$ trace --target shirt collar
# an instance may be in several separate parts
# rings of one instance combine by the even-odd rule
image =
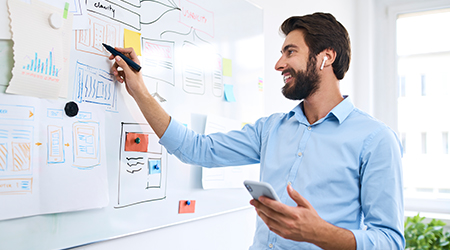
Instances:
[[[353,110],[354,106],[350,99],[346,94],[343,101],[342,101],[331,110],[325,118],[318,120],[320,121],[324,120],[332,115],[338,119],[340,125],[346,119]],[[295,107],[287,114],[287,118],[289,119],[293,116],[295,116],[298,121],[307,125],[309,125],[309,124],[303,111],[302,105],[303,106],[302,102],[301,102]]]

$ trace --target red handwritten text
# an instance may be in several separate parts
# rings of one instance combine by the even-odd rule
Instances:
[[[31,72],[22,71],[22,75],[24,75],[32,77],[43,80],[55,82],[59,82],[60,79],[59,78],[55,78],[50,76],[42,75]]]
[[[185,17],[189,19],[189,18],[197,21],[201,23],[205,23],[207,22],[207,18],[204,16],[202,16],[188,10],[183,10],[182,12]]]

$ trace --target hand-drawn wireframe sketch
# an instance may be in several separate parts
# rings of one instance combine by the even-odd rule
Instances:
[[[111,0],[98,0],[96,1],[87,1],[87,10],[93,13],[95,13],[111,19],[118,22],[133,28],[137,30],[141,30],[141,25],[149,25],[155,23],[160,20],[163,16],[173,11],[182,11],[176,4],[174,0],[168,0],[168,4],[159,1],[151,0],[132,1],[128,0],[127,1]],[[147,2],[152,3],[151,10],[153,11],[146,14],[145,17],[149,21],[142,21],[140,14],[130,9],[129,7],[141,8],[141,2]]]
[[[191,27],[210,36],[210,37],[214,38],[214,13],[206,9],[191,1],[187,0],[180,0],[180,5],[181,11],[179,21],[181,23],[188,27]]]
[[[32,192],[32,184],[33,180],[32,175],[32,171],[33,162],[30,160],[33,153],[32,144],[34,127],[30,126],[14,125],[0,124],[0,195],[7,195],[26,194]],[[7,105],[0,105],[0,111],[2,107]],[[21,119],[18,115],[17,118]]]
[[[80,30],[75,30],[75,49],[79,51],[102,56],[109,57],[110,53],[102,46],[102,43],[105,43],[114,47],[120,46],[120,39],[122,31],[119,24],[110,21],[106,21],[92,15],[88,14],[89,23],[90,29]]]
[[[88,11],[98,14],[111,19],[120,23],[131,27],[140,31],[141,27],[141,18],[140,14],[133,11],[121,5],[107,0],[97,0],[95,1],[88,1],[86,6]]]
[[[73,166],[84,169],[88,168],[92,168],[100,165],[101,160],[100,147],[100,139],[99,122],[90,122],[80,121],[73,123]]]
[[[212,80],[212,87],[213,95],[217,97],[222,97],[223,93],[224,93],[223,74],[223,59],[221,55],[217,54],[216,55],[215,60],[213,65]]]
[[[175,44],[173,41],[155,40],[142,37],[143,75],[150,78],[175,86],[175,80],[174,57],[174,48]]]
[[[112,74],[104,70],[93,67],[83,63],[77,62],[76,67],[75,73],[74,94],[74,99],[80,103],[84,102],[102,105],[106,106],[107,110],[117,110],[116,104],[117,102],[117,93],[116,86],[114,83],[114,78]]]
[[[197,46],[191,42],[185,41],[182,46],[182,63],[183,67],[182,72],[183,86],[183,90],[188,93],[202,95],[205,93],[205,75],[204,62],[200,55],[202,55],[202,50]]]
[[[119,173],[118,194],[117,203],[114,208],[122,208],[143,203],[165,199],[166,195],[167,170],[166,153],[158,142],[159,140],[154,132],[148,124],[128,123],[122,123],[119,163]],[[149,138],[141,141],[139,138]]]
[[[190,35],[193,42],[185,40],[182,46],[180,57],[181,57],[183,81],[183,90],[188,93],[192,94],[203,95],[205,92],[205,87],[211,80],[212,92],[215,97],[222,97],[224,92],[223,81],[223,73],[222,56],[215,51],[209,42],[199,36],[195,28],[191,27],[188,33],[183,33],[167,30],[161,33],[160,37],[166,36],[171,34],[190,37]],[[208,75],[211,73],[210,78]]]
[[[48,152],[47,163],[50,164],[64,163],[65,161],[64,146],[63,128],[62,126],[48,125],[47,130],[47,135],[48,139],[47,144],[48,145],[47,152]]]

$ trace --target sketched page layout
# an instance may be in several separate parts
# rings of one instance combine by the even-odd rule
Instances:
[[[87,104],[79,104],[79,114],[74,117],[68,117],[64,112],[65,101],[60,100],[56,101],[20,96],[0,94],[0,220],[43,214],[73,211],[105,207],[109,203],[104,137],[104,129],[105,125],[104,111],[100,108],[95,109]]]
[[[6,91],[7,93],[31,96],[50,99],[56,99],[59,97],[67,97],[68,76],[73,13],[68,13],[66,20],[63,16],[63,10],[35,0],[31,1],[31,4],[26,3],[19,0],[8,0],[8,4],[11,22],[12,39],[14,43],[13,49],[14,53],[14,67],[12,72],[13,76]],[[62,22],[62,27],[55,29],[50,25],[49,18],[55,12]]]

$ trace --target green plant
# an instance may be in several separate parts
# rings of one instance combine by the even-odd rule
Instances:
[[[433,219],[427,224],[422,221],[426,218],[422,217],[418,214],[413,217],[407,217],[405,224],[405,232],[404,232],[406,243],[406,250],[450,250],[450,232],[444,232],[444,227],[446,224],[440,220]]]

